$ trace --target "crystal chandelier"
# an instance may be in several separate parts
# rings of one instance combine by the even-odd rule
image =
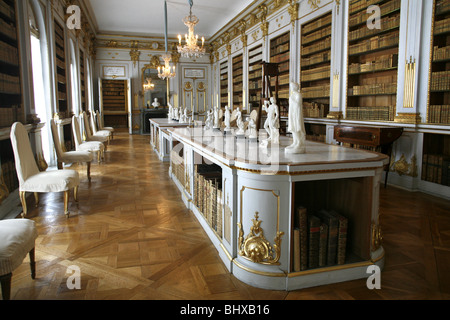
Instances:
[[[158,69],[158,77],[164,80],[167,79],[169,79],[175,77],[176,73],[175,70],[175,66],[171,67],[170,64],[171,57],[170,55],[166,53],[166,54],[162,56],[163,60],[165,61],[165,65],[162,67],[159,66]]]
[[[170,63],[171,57],[172,56],[168,54],[168,37],[167,28],[168,30],[167,24],[168,26],[167,19],[167,3],[165,0],[164,4],[165,18],[165,44],[166,52],[162,57],[166,64],[162,67],[158,67],[158,77],[164,80],[169,79],[175,77],[176,73],[175,70],[175,66],[173,66],[173,71],[171,71]]]
[[[202,47],[198,46],[198,35],[194,35],[194,27],[198,24],[199,20],[195,15],[192,15],[192,10],[193,0],[189,1],[190,7],[190,14],[183,19],[184,24],[189,28],[189,34],[185,34],[185,40],[186,44],[182,47],[182,39],[181,35],[178,35],[179,43],[178,47],[178,51],[183,57],[190,58],[194,58],[192,57],[198,58],[204,55],[206,51],[204,44],[204,37],[202,37]]]
[[[155,86],[155,85],[156,84],[152,83],[152,79],[151,78],[147,78],[144,84],[144,91],[147,91],[154,90]]]

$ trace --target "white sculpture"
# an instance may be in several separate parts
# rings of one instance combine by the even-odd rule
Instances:
[[[154,102],[152,104],[153,107],[157,109],[160,105],[160,103],[159,103],[157,98],[154,98]]]
[[[173,119],[173,107],[169,102],[168,107],[169,107],[168,114],[168,118],[169,120]]]
[[[291,132],[293,137],[293,142],[290,146],[286,147],[285,152],[292,154],[304,154],[306,151],[306,132],[304,123],[303,108],[303,103],[302,96],[300,91],[299,84],[291,82],[290,87],[291,94],[289,100],[288,132]]]
[[[219,129],[220,127],[219,111],[219,107],[215,106],[217,107],[214,107],[214,115],[213,128],[215,129]]]
[[[236,124],[237,122],[238,132],[237,130],[236,135],[245,135],[245,130],[244,132],[245,126],[245,124],[242,119],[242,114],[240,110],[238,109],[237,108],[236,118],[237,116]]]
[[[181,118],[180,121],[180,122],[184,123],[188,122],[187,108],[184,108],[184,110],[180,118]]]
[[[257,139],[257,135],[256,126],[255,120],[252,118],[250,118],[248,126],[247,134],[249,139]]]
[[[175,108],[174,111],[174,116],[173,118],[174,120],[178,120],[179,118],[179,108]]]
[[[225,132],[231,131],[231,114],[229,106],[225,106],[225,116],[224,120],[225,126]]]
[[[279,110],[274,97],[270,97],[270,106],[269,102],[265,101],[264,105],[264,109],[267,114],[267,118],[264,125],[264,129],[267,131],[269,138],[263,141],[262,145],[265,146],[270,142],[274,144],[279,144],[279,136],[280,138],[279,129],[280,128],[279,121]]]
[[[211,108],[207,113],[207,116],[205,122],[205,128],[203,129],[208,130],[210,130],[212,128],[213,122],[212,124],[213,120],[213,112]]]

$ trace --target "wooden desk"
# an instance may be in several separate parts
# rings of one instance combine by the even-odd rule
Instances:
[[[343,143],[348,143],[351,147],[358,146],[362,146],[373,147],[383,154],[388,155],[390,160],[393,143],[403,134],[403,128],[395,127],[376,127],[350,126],[341,125],[334,127],[334,139],[342,144]],[[389,171],[389,163],[385,168],[386,173],[385,178],[385,186],[386,188]]]

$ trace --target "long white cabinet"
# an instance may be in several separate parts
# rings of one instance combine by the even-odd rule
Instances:
[[[195,215],[216,248],[223,262],[231,273],[243,282],[256,287],[279,290],[291,290],[369,277],[366,268],[375,264],[382,268],[384,264],[384,252],[379,235],[379,191],[383,168],[388,162],[388,158],[381,154],[315,142],[307,142],[307,153],[302,155],[286,155],[283,149],[292,142],[290,138],[282,137],[281,144],[262,148],[257,141],[239,138],[233,134],[225,135],[220,131],[205,131],[199,128],[168,128],[171,137],[171,150],[170,175],[179,189],[184,203]],[[345,259],[339,263],[307,267],[299,270],[295,260],[299,257],[300,246],[297,241],[297,229],[305,225],[297,219],[298,208],[305,208],[308,214],[315,213],[320,210],[333,210],[346,218],[348,222]],[[312,255],[314,248],[307,252]]]

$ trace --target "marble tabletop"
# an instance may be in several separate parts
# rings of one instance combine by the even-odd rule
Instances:
[[[236,136],[234,129],[231,134],[225,134],[219,130],[204,130],[200,127],[195,128],[174,128],[168,129],[174,138],[195,148],[202,154],[213,158],[228,166],[236,167],[246,170],[268,170],[272,168],[277,171],[294,172],[300,171],[335,170],[345,170],[369,168],[379,168],[388,163],[388,157],[382,154],[368,151],[317,142],[307,141],[305,154],[285,154],[285,148],[292,143],[292,138],[284,136],[280,137],[280,145],[261,146],[260,142]],[[260,141],[266,138],[265,131],[260,130]]]

